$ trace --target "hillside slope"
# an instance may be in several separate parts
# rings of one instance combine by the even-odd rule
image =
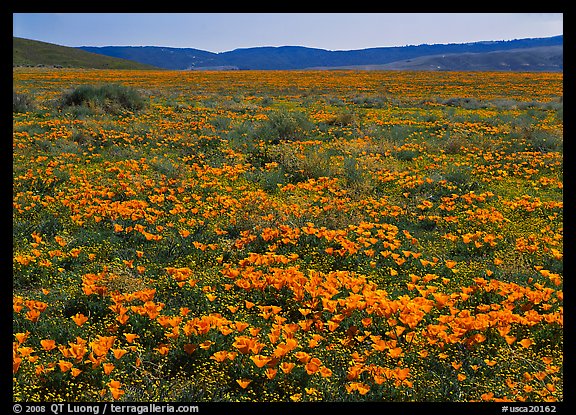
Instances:
[[[44,42],[14,37],[13,38],[13,66],[56,66],[76,68],[111,69],[160,69],[160,68],[129,60],[106,56],[85,51],[75,48],[62,46]]]

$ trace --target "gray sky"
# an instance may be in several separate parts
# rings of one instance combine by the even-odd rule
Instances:
[[[509,40],[513,39],[554,36],[563,34],[563,13],[558,13],[14,13],[13,18],[13,36],[69,46],[149,46],[188,47],[214,52],[221,52],[241,48],[263,46],[302,46],[334,50],[347,50],[379,47],[442,43],[462,43],[489,40]]]

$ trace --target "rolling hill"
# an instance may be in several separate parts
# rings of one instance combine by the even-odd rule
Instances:
[[[309,69],[355,70],[395,70],[424,71],[428,70],[437,71],[541,71],[555,72],[563,70],[563,46],[543,46],[541,47],[479,53],[462,53],[425,56],[379,65],[354,65],[350,66],[311,68]]]
[[[13,37],[13,66],[51,66],[81,68],[108,69],[160,69],[160,68],[124,59],[93,53],[76,48],[61,46],[49,43],[15,37]]]
[[[506,41],[491,41],[455,44],[431,44],[361,49],[359,50],[335,51],[297,46],[243,48],[225,52],[217,53],[188,48],[174,48],[150,46],[138,47],[115,46],[95,47],[83,46],[78,49],[90,52],[132,60],[168,69],[184,70],[201,69],[280,70],[309,69],[327,69],[338,67],[384,65],[427,57],[461,54],[476,54],[470,58],[474,63],[467,64],[481,69],[475,70],[512,70],[501,65],[494,56],[486,54],[494,52],[525,50],[524,54],[514,53],[514,66],[523,70],[547,70],[562,71],[562,55],[563,35],[546,38],[531,38]],[[442,70],[457,70],[461,67],[466,67],[467,58],[461,55],[460,59],[448,59],[441,66]],[[560,50],[560,59],[554,58],[554,64],[536,61],[540,59],[547,59],[539,48],[560,47],[549,51],[556,53]],[[429,63],[421,64],[421,70],[429,70],[439,64]],[[527,59],[528,65],[523,65],[522,59]]]

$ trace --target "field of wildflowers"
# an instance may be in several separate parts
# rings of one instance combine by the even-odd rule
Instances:
[[[13,115],[13,393],[15,401],[448,401],[452,402],[503,401],[551,402],[563,400],[563,149],[562,73],[335,72],[202,72],[81,70],[14,68],[14,91],[27,106]],[[120,84],[138,93],[145,105],[128,109],[110,101],[63,105],[63,96],[80,87]]]

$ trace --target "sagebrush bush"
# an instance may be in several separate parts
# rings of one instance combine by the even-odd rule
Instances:
[[[456,186],[460,189],[469,191],[477,189],[478,183],[474,179],[472,172],[472,167],[467,165],[460,166],[450,166],[445,173],[445,179],[450,183]]]
[[[92,109],[114,114],[127,110],[131,111],[135,111],[143,109],[145,105],[144,100],[137,90],[120,84],[105,84],[100,86],[86,85],[82,85],[63,95],[60,104],[60,108],[71,107],[87,107]]]
[[[534,131],[530,131],[526,138],[529,144],[534,150],[539,151],[544,153],[562,151],[563,147],[563,139],[562,135],[550,132],[540,129],[535,129]]]
[[[357,120],[357,116],[353,113],[349,111],[343,111],[333,115],[335,116],[327,121],[328,125],[345,126],[354,124]]]
[[[406,161],[411,161],[415,158],[420,154],[416,151],[408,149],[402,149],[398,151],[393,155],[399,160]]]
[[[19,93],[13,92],[13,113],[25,113],[34,110],[36,106],[35,107],[34,101],[31,97],[25,94],[21,94]]]
[[[308,132],[312,129],[313,123],[310,121],[305,113],[281,109],[270,112],[268,115],[268,119],[259,131],[260,134],[269,139],[274,143],[284,140],[294,141],[304,138]]]

